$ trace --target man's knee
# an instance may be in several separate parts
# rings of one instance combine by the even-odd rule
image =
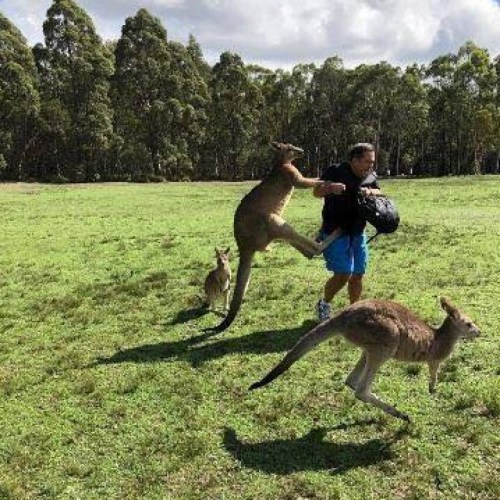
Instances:
[[[333,277],[332,278],[336,283],[344,285],[347,284],[352,277],[352,275],[351,274],[343,273],[335,273]]]
[[[364,274],[351,274],[349,277],[349,282],[355,284],[361,284],[363,279]]]

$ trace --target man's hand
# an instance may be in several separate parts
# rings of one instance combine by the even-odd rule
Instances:
[[[361,187],[360,189],[360,193],[364,196],[368,196],[381,194],[379,189],[374,189],[366,187]]]
[[[325,182],[323,187],[325,194],[326,195],[331,194],[335,194],[337,195],[343,193],[346,189],[346,188],[345,184],[341,183],[327,182]]]
[[[313,193],[315,197],[324,197],[331,194],[340,194],[345,191],[346,187],[345,184],[339,183],[335,183],[328,181],[316,181],[318,182],[314,188]]]

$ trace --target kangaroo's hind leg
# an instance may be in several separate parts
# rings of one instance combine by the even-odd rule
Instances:
[[[406,421],[409,422],[410,420],[409,416],[399,411],[393,406],[388,404],[383,401],[371,391],[371,386],[377,372],[384,362],[392,357],[392,353],[382,351],[382,352],[373,353],[369,352],[366,353],[366,362],[364,370],[355,392],[357,398],[381,409],[388,414]]]
[[[311,239],[298,233],[294,228],[280,217],[276,215],[270,217],[271,228],[271,232],[273,239],[281,239],[288,242],[301,253],[306,257],[310,259],[321,252],[321,246]]]
[[[226,312],[229,310],[230,294],[230,285],[228,285],[226,289],[222,293],[224,301],[224,307],[223,311]]]
[[[365,367],[366,361],[366,355],[364,351],[359,360],[354,368],[345,380],[345,384],[352,389],[356,390]]]
[[[343,232],[341,228],[338,228],[335,230],[323,240],[322,241],[318,243],[319,249],[319,253],[321,253],[336,239],[340,236],[341,236]]]

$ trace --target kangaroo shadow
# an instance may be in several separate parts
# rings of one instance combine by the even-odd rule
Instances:
[[[385,461],[393,459],[394,455],[391,446],[404,435],[407,431],[397,431],[391,439],[371,439],[362,443],[344,442],[339,443],[324,441],[328,432],[335,429],[344,429],[353,425],[368,425],[374,421],[364,421],[348,425],[344,424],[328,429],[322,427],[313,429],[307,434],[297,439],[287,439],[267,441],[256,443],[246,443],[239,439],[233,429],[224,429],[223,443],[226,449],[238,461],[245,467],[271,474],[285,475],[303,471],[314,471],[327,470],[334,474],[341,474],[358,467],[366,467]]]
[[[257,354],[276,353],[289,350],[301,336],[314,326],[316,322],[307,320],[300,327],[282,330],[261,331],[237,338],[219,338],[215,341],[203,344],[202,342],[209,340],[212,336],[211,332],[175,342],[162,342],[154,344],[148,344],[119,351],[108,358],[98,358],[94,364],[112,364],[126,362],[144,363],[174,360],[181,360],[189,362],[193,366],[198,366],[208,361],[236,353],[240,354],[251,353]]]
[[[179,324],[185,323],[199,318],[211,312],[208,308],[203,306],[197,307],[181,311],[179,311],[169,324],[169,325],[173,326]]]

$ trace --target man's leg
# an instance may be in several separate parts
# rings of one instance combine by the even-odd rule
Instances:
[[[336,273],[326,282],[324,289],[324,295],[323,300],[328,303],[330,303],[336,294],[349,282],[350,274]]]
[[[324,250],[323,254],[326,266],[328,270],[334,273],[332,277],[325,283],[323,298],[319,300],[316,306],[319,320],[324,321],[330,317],[330,303],[333,298],[347,283],[351,274],[353,262],[352,253],[350,250],[350,239],[349,235],[342,235],[334,241]]]
[[[360,298],[362,292],[362,288],[363,274],[352,274],[349,279],[348,284],[348,293],[351,304],[357,302]]]
[[[353,254],[353,272],[348,283],[348,293],[351,304],[357,302],[361,297],[363,286],[363,277],[366,271],[369,257],[365,234],[363,233],[359,235],[353,236],[351,240],[351,246]]]
[[[342,273],[336,273],[325,283],[323,298],[319,300],[316,306],[317,313],[319,321],[322,322],[328,320],[331,315],[331,308],[330,303],[334,296],[348,283],[350,275]]]

